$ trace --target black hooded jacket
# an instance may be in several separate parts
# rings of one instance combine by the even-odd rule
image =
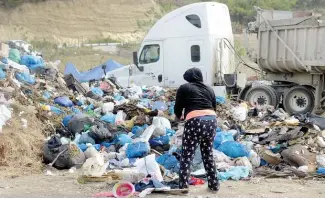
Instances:
[[[184,114],[184,118],[186,118],[187,114],[195,110],[203,110],[208,109],[215,110],[216,106],[216,100],[214,92],[211,88],[203,83],[203,78],[201,70],[197,68],[191,68],[184,73],[183,77],[188,83],[181,85],[177,91],[176,97],[176,101],[174,109],[175,114],[179,119],[182,115],[183,109],[185,109]]]

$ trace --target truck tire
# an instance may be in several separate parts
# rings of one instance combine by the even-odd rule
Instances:
[[[315,99],[314,94],[311,90],[303,86],[294,86],[285,93],[283,100],[283,105],[285,110],[290,114],[298,113],[300,114],[304,114],[308,112],[312,112],[314,108],[314,103]]]
[[[272,87],[265,85],[261,85],[259,86],[253,87],[248,90],[245,96],[245,101],[249,102],[252,105],[262,106],[265,105],[271,105],[275,107],[278,105],[278,97],[276,92]]]

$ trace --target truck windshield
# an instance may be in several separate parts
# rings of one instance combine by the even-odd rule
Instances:
[[[141,53],[139,62],[141,63],[139,64],[146,64],[153,63],[158,61],[160,57],[160,46],[157,44],[151,44],[153,45],[148,45],[144,46],[144,47]]]

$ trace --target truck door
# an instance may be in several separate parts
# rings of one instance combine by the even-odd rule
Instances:
[[[206,71],[204,67],[204,51],[203,44],[204,44],[203,40],[197,39],[199,40],[187,40],[185,45],[181,46],[176,46],[172,49],[168,49],[169,56],[165,58],[170,60],[172,58],[174,59],[164,65],[164,79],[166,87],[177,87],[187,82],[182,78],[185,71],[193,67],[196,67],[201,69],[203,76],[205,82],[206,80]]]
[[[143,43],[139,56],[139,67],[143,67],[143,72],[137,75],[132,78],[134,82],[138,85],[155,86],[163,86],[162,71],[163,73],[163,45],[162,41],[150,41],[152,42],[147,42]]]

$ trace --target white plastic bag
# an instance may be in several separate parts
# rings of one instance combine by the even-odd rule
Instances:
[[[317,143],[319,147],[324,148],[325,148],[325,142],[323,138],[319,136],[317,138]]]
[[[2,132],[2,128],[6,123],[10,118],[11,120],[11,111],[7,108],[8,107],[4,105],[0,105],[0,132]]]
[[[151,126],[147,127],[140,137],[133,140],[133,143],[140,142],[148,142],[151,137],[153,134],[156,128],[154,125],[149,125]]]
[[[251,163],[248,159],[247,157],[239,157],[241,158],[237,158],[235,161],[235,165],[238,166],[243,166],[249,168],[249,170],[252,170],[253,168]]]
[[[231,110],[232,114],[234,119],[236,120],[243,121],[241,122],[245,121],[248,113],[247,109],[247,105],[245,104],[239,104],[241,105],[237,107],[233,107]]]
[[[110,162],[104,163],[104,159],[102,155],[100,154],[94,157],[88,158],[81,168],[81,174],[84,176],[101,177],[105,172]]]
[[[216,163],[223,162],[227,163],[231,163],[231,161],[229,157],[222,152],[217,150],[213,149],[213,152],[214,160]]]
[[[126,115],[121,109],[119,112],[118,110],[115,120],[115,125],[117,126],[123,124],[125,120],[126,116]]]
[[[156,162],[155,155],[153,154],[151,155],[149,155],[141,159],[138,159],[135,163],[136,169],[137,167],[138,172],[142,173],[146,175],[150,174],[151,176],[155,178],[161,182],[163,181],[163,179],[158,163]]]
[[[94,146],[90,144],[86,144],[88,148],[87,149],[84,153],[86,158],[89,159],[87,158],[95,157],[101,154],[96,150]]]
[[[104,103],[102,106],[102,111],[105,115],[106,114],[113,112],[114,108],[114,103],[112,102],[107,102],[109,103]]]
[[[325,155],[317,155],[316,158],[316,162],[317,160],[318,167],[325,167]]]
[[[253,166],[255,167],[259,167],[261,162],[261,160],[257,153],[255,151],[251,150],[250,153],[249,159]]]
[[[171,129],[171,124],[169,120],[163,117],[154,117],[153,120],[152,124],[156,127],[153,133],[153,135],[157,137],[162,136],[166,134],[166,128],[169,129]]]

